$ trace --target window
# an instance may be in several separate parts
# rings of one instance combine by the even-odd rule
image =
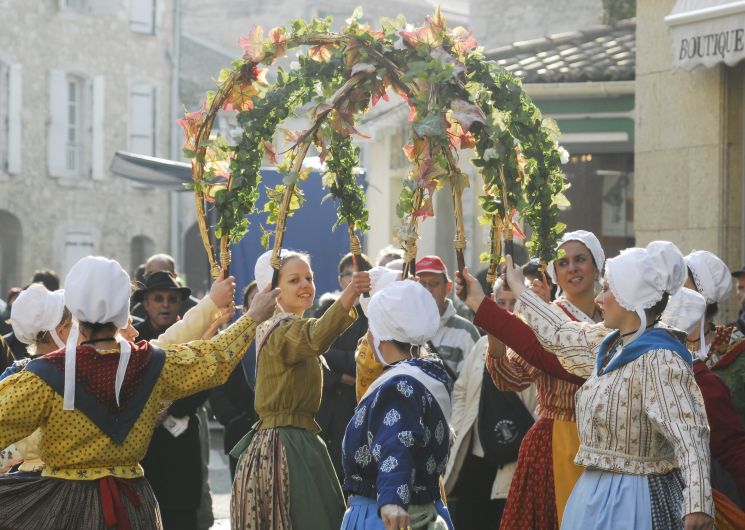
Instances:
[[[151,35],[155,33],[155,10],[156,4],[155,0],[130,0],[129,26],[131,30],[138,33],[149,34]]]
[[[81,80],[73,77],[67,78],[66,125],[66,172],[73,175],[78,175],[80,172],[82,144],[82,126],[81,111],[83,90]]]
[[[0,62],[0,175],[13,174],[19,174],[21,167],[21,147],[22,143],[21,118],[21,99],[22,67],[18,64]]]
[[[143,82],[132,85],[129,95],[129,123],[128,127],[129,133],[128,148],[129,152],[151,156],[155,156],[155,125],[156,121],[155,104],[155,88],[152,84]]]
[[[88,0],[59,0],[60,10],[68,12],[73,12],[82,13],[87,11],[88,5]]]
[[[82,177],[102,178],[105,170],[104,135],[104,76],[92,77],[75,72],[68,72],[53,69],[50,73],[49,100],[48,167],[50,176],[71,179],[78,179]]]
[[[65,235],[64,254],[64,274],[66,275],[75,263],[84,257],[95,254],[95,244],[93,236],[90,232],[82,231],[70,231]]]

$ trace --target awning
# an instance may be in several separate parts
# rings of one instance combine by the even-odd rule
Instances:
[[[678,0],[669,15],[664,19],[672,31],[673,67],[690,69],[700,64],[709,67],[722,63],[732,66],[745,57],[745,0]]]
[[[176,191],[185,191],[184,184],[191,182],[191,164],[131,153],[116,151],[109,169],[115,174],[145,186],[168,189]]]

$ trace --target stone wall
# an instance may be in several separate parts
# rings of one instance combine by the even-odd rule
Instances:
[[[685,254],[694,249],[709,250],[719,255],[734,269],[742,264],[742,242],[743,114],[743,81],[745,70],[742,64],[732,68],[720,65],[712,68],[697,67],[691,71],[672,70],[671,34],[663,19],[675,4],[674,0],[641,0],[637,7],[637,49],[635,171],[634,213],[637,242],[640,246],[658,238],[674,241]]]
[[[65,236],[76,231],[91,233],[94,238],[94,252],[119,260],[126,269],[130,269],[130,245],[133,237],[143,235],[152,240],[155,251],[168,251],[169,204],[167,192],[136,187],[107,170],[116,150],[127,150],[128,132],[128,96],[130,84],[137,81],[150,81],[156,88],[156,156],[169,156],[170,131],[170,62],[168,56],[172,39],[172,0],[158,0],[155,35],[146,35],[132,32],[129,27],[129,2],[125,0],[89,0],[83,13],[64,12],[57,0],[30,2],[12,0],[0,8],[0,19],[11,21],[0,33],[0,60],[21,65],[23,74],[22,137],[22,169],[20,174],[0,177],[0,209],[11,213],[19,219],[23,237],[17,271],[0,271],[6,282],[25,283],[36,268],[50,267],[64,273]],[[92,77],[104,76],[104,99],[103,174],[99,180],[86,175],[70,179],[49,177],[47,153],[50,90],[49,71],[53,68],[74,69]]]

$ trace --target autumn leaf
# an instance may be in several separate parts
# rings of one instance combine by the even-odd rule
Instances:
[[[471,33],[463,27],[459,26],[452,30],[453,50],[458,56],[464,56],[471,50],[476,47],[478,43]]]
[[[278,58],[286,56],[287,46],[287,39],[286,32],[284,27],[278,27],[271,30],[269,34],[269,39],[273,47],[273,52],[272,54],[274,58]]]
[[[266,54],[263,48],[263,28],[260,26],[254,26],[254,27],[249,34],[248,37],[239,37],[239,46],[244,50],[244,54],[243,58],[252,62],[257,63],[261,61]]]
[[[412,144],[405,145],[403,149],[410,162],[414,163],[421,162],[426,157],[431,156],[429,150],[430,145],[428,137],[419,137],[415,135]]]
[[[478,106],[461,99],[455,99],[450,103],[450,108],[452,112],[452,118],[458,121],[463,127],[464,131],[468,132],[474,122],[486,123],[486,117]]]
[[[240,112],[244,112],[252,109],[254,105],[253,102],[253,97],[259,93],[254,83],[235,83],[225,100],[223,107],[224,110],[232,110]]]
[[[353,115],[343,112],[339,109],[336,109],[333,113],[330,123],[333,129],[340,133],[347,135],[357,135],[368,140],[370,137],[360,132],[355,128]]]
[[[442,34],[442,28],[435,25],[429,17],[426,17],[424,26],[415,29],[411,31],[402,31],[398,33],[404,41],[409,45],[414,48],[424,45],[434,48],[439,46],[443,43]]]
[[[263,144],[264,153],[270,160],[273,164],[277,164],[277,159],[276,148],[272,143],[268,141],[264,141]]]
[[[442,15],[440,5],[438,4],[435,10],[434,18],[432,19],[431,23],[434,28],[441,31],[445,29],[445,20]],[[429,17],[426,17],[428,21],[429,21]]]
[[[526,236],[519,226],[522,222],[522,220],[517,209],[513,208],[510,213],[510,217],[514,235],[515,235],[522,240],[526,240]]]
[[[451,146],[454,148],[467,149],[474,147],[476,143],[475,139],[472,133],[464,130],[463,126],[459,122],[452,120],[448,120],[449,126],[448,131],[447,131]]]
[[[374,107],[378,102],[381,98],[385,101],[389,101],[389,97],[387,93],[387,86],[385,80],[376,80],[374,83],[373,88],[371,92],[371,105]]]
[[[317,62],[327,62],[332,57],[334,47],[330,44],[325,44],[321,45],[314,46],[309,49],[309,55],[311,59]]]
[[[188,113],[182,118],[178,120],[178,125],[183,129],[185,139],[184,148],[187,149],[195,149],[196,147],[195,143],[198,130],[203,118],[203,113],[201,109],[200,110]]]

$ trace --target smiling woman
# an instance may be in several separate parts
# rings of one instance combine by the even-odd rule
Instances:
[[[321,401],[323,378],[320,357],[334,341],[357,318],[353,308],[360,293],[369,291],[370,283],[368,272],[356,272],[338,300],[319,319],[301,317],[312,305],[316,293],[308,254],[282,250],[280,257],[281,264],[277,279],[279,311],[258,330],[255,408],[259,418],[258,425],[230,452],[233,457],[239,458],[231,503],[232,528],[245,529],[273,528],[279,530],[292,528],[298,530],[324,528],[339,528],[345,506],[340,486],[325,445],[317,435],[320,430],[314,419]],[[272,252],[268,251],[258,259],[254,271],[259,292],[271,289],[274,275],[270,260]]]

